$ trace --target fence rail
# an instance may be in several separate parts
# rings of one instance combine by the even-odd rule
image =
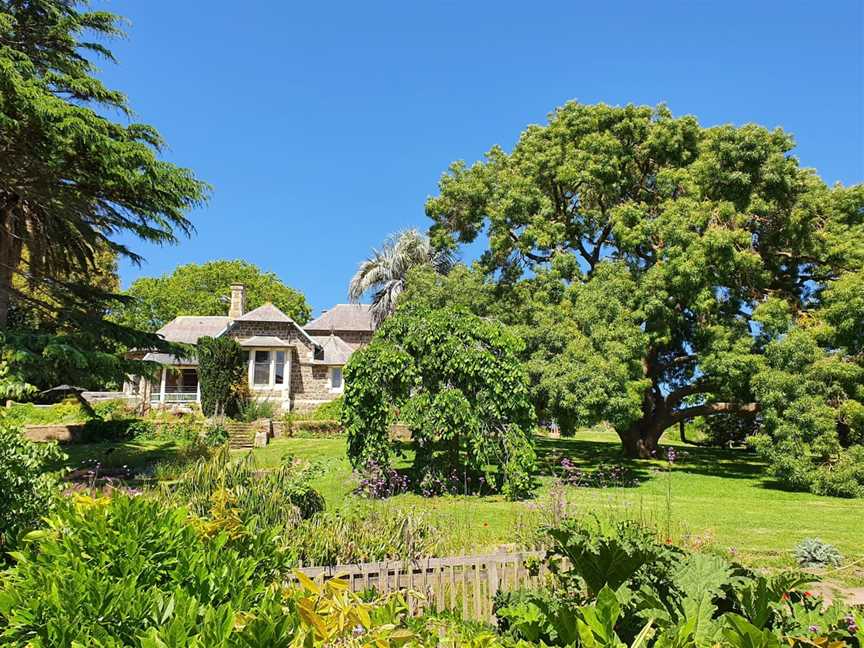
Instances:
[[[493,620],[492,605],[497,592],[539,586],[547,576],[546,564],[540,561],[538,570],[529,570],[525,561],[543,558],[543,551],[523,551],[475,556],[463,556],[342,565],[331,567],[307,567],[299,569],[307,576],[326,580],[338,576],[347,579],[351,591],[358,592],[373,588],[380,593],[402,591],[413,615],[427,610],[441,611],[446,610],[460,611],[464,618],[487,621]]]

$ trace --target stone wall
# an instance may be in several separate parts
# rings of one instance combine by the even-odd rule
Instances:
[[[323,403],[331,401],[339,397],[340,393],[331,392],[329,388],[329,367],[321,365],[296,363],[292,365],[291,400],[291,410],[308,411]]]

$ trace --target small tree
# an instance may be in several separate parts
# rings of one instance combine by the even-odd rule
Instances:
[[[342,416],[349,437],[348,457],[356,468],[373,461],[386,465],[390,459],[389,424],[398,418],[410,427],[415,451],[414,473],[418,480],[433,479],[458,469],[460,475],[481,476],[513,499],[526,493],[530,486],[534,457],[531,434],[535,420],[526,376],[517,358],[518,340],[501,325],[453,308],[434,310],[407,307],[399,310],[380,328],[371,344],[353,355],[346,369],[346,384]]]
[[[204,337],[198,340],[198,356],[202,411],[207,416],[232,416],[239,411],[244,374],[242,350],[235,339],[223,337],[216,338]]]

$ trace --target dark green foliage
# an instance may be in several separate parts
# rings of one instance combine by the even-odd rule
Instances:
[[[515,499],[528,493],[534,461],[531,437],[534,419],[526,377],[518,361],[518,341],[498,324],[457,309],[432,310],[407,306],[388,319],[376,334],[371,345],[355,353],[346,368],[346,383],[342,419],[348,434],[350,460],[357,469],[372,461],[387,466],[390,452],[389,425],[398,418],[409,426],[415,447],[415,483],[422,484],[426,477],[457,472],[473,479],[482,475],[489,484]]]
[[[773,340],[767,345],[764,364],[753,380],[754,391],[762,404],[763,429],[751,439],[752,443],[769,462],[772,475],[785,487],[797,490],[808,490],[820,494],[850,497],[864,497],[864,398],[864,365],[848,360],[841,354],[827,352],[816,339],[826,330],[795,328],[788,333]]]
[[[35,443],[24,438],[19,429],[0,421],[0,552],[5,553],[15,544],[20,533],[36,526],[40,518],[52,509],[59,490],[58,478],[49,472],[49,467],[66,458],[55,443]]]
[[[93,386],[98,382],[119,381],[136,367],[116,353],[124,348],[164,348],[160,338],[106,321],[105,314],[119,300],[110,287],[90,280],[103,269],[106,255],[113,261],[121,256],[139,263],[142,258],[119,239],[138,239],[159,244],[171,243],[193,229],[185,214],[204,201],[209,189],[189,172],[162,159],[163,140],[152,127],[126,119],[133,114],[122,93],[105,87],[96,77],[96,59],[114,60],[105,42],[122,35],[120,17],[106,12],[88,10],[86,3],[75,0],[34,0],[0,3],[0,140],[4,156],[0,160],[0,326],[6,329],[0,343],[0,396],[18,398],[61,382]],[[109,117],[119,113],[124,119],[115,122]]]
[[[230,435],[224,426],[219,424],[215,424],[208,427],[203,439],[204,443],[209,447],[214,448],[219,447],[229,442]]]
[[[235,416],[240,410],[243,403],[239,389],[244,383],[244,368],[242,350],[236,340],[228,337],[211,338],[203,337],[198,340],[197,349],[202,412],[207,416]]]
[[[611,528],[606,528],[599,522],[588,524],[575,520],[566,520],[560,527],[549,529],[548,534],[553,544],[549,551],[550,567],[565,588],[572,589],[585,588],[589,596],[595,596],[605,585],[615,590],[634,579],[639,570],[662,561],[668,562],[674,549],[658,544],[653,534],[632,522],[617,523]],[[559,565],[561,557],[569,561],[570,567],[563,570]]]
[[[702,127],[693,116],[675,117],[666,107],[587,105],[571,102],[550,113],[548,123],[527,128],[509,152],[496,145],[476,164],[453,163],[440,180],[439,193],[425,203],[434,244],[449,249],[488,236],[488,246],[477,265],[487,281],[469,281],[460,286],[446,279],[422,279],[436,300],[459,304],[517,327],[525,346],[535,403],[542,419],[556,419],[564,433],[602,421],[613,424],[628,455],[650,457],[664,431],[684,421],[721,414],[753,417],[765,404],[754,378],[764,368],[768,345],[794,325],[806,328],[819,321],[818,344],[849,377],[860,360],[864,330],[864,185],[829,187],[793,156],[794,139],[779,129],[770,131],[757,125]],[[843,398],[809,400],[815,418],[823,404],[833,410],[831,420],[841,437],[852,414],[845,402],[856,394],[844,390]],[[847,489],[848,477],[841,485],[825,484],[825,492]],[[830,459],[813,452],[813,461],[839,461],[836,451]],[[798,418],[807,418],[808,403],[801,400]],[[409,286],[413,299],[425,297]],[[818,481],[808,476],[803,487]]]

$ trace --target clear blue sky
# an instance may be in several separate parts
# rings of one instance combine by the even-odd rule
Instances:
[[[667,102],[674,114],[695,114],[704,125],[753,122],[793,132],[802,165],[816,168],[826,181],[850,184],[864,180],[864,19],[861,1],[578,2],[323,2],[163,0],[113,0],[95,3],[129,18],[129,38],[114,45],[120,65],[103,67],[105,81],[127,93],[139,119],[154,124],[168,141],[167,159],[189,167],[215,187],[211,202],[192,215],[198,234],[176,246],[161,248],[137,245],[149,261],[143,268],[120,267],[124,287],[138,276],[163,274],[181,263],[242,257],[278,274],[287,283],[305,293],[315,313],[345,299],[346,285],[358,262],[389,233],[409,226],[428,227],[422,206],[451,160],[475,161],[495,143],[509,149],[527,124],[542,122],[549,111],[570,99],[614,104]]]

